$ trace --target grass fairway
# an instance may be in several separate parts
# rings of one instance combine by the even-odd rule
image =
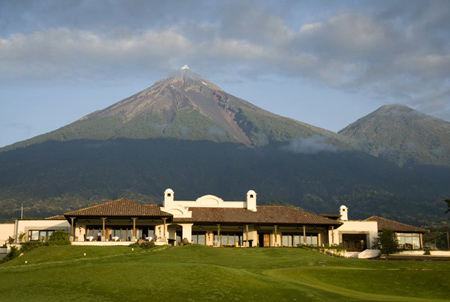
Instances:
[[[52,246],[38,248],[15,260],[0,265],[0,296],[3,301],[209,301],[415,301],[450,301],[450,262],[369,261],[365,260],[332,258],[310,251],[293,248],[238,249],[191,246],[172,248],[161,247],[147,250],[125,247]]]

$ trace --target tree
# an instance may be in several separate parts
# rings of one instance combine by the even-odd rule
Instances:
[[[19,241],[19,243],[23,243],[21,242],[25,241],[26,237],[26,233],[22,232],[21,231],[18,237]]]
[[[387,229],[385,229],[378,237],[376,242],[376,246],[380,249],[382,254],[386,254],[387,255],[395,253],[399,251],[399,243],[397,239],[394,231]]]
[[[450,213],[450,199],[447,199],[443,201],[446,202],[448,207],[448,209],[444,212],[446,213]]]
[[[70,245],[69,236],[70,235],[66,232],[62,230],[56,230],[58,231],[54,231],[51,235],[48,242],[49,245]]]

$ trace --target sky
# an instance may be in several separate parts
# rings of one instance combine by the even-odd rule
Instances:
[[[450,0],[358,1],[231,1],[63,0],[0,0],[0,147],[60,128],[96,110],[100,110],[150,86],[185,65],[231,94],[272,112],[336,132],[353,122],[386,104],[399,103],[450,122]]]

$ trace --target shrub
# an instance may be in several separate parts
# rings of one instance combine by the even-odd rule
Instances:
[[[325,254],[329,256],[339,257],[343,257],[345,252],[345,247],[344,249],[342,245],[338,245],[320,246],[312,245],[298,244],[299,249],[300,248],[307,249],[317,251],[323,254]]]
[[[375,246],[380,249],[382,254],[386,254],[387,255],[399,252],[400,248],[399,249],[399,244],[394,231],[387,229],[386,228],[376,240],[375,245]]]
[[[48,242],[49,245],[69,245],[71,244],[69,240],[69,234],[66,232],[62,230],[56,230],[58,231],[54,231],[51,235]]]
[[[18,257],[20,255],[24,253],[26,253],[41,246],[48,246],[47,242],[36,241],[32,241],[30,242],[26,242],[21,244],[20,249],[20,251],[17,247],[13,246],[8,254],[4,257],[0,263],[3,263]]]
[[[432,249],[428,248],[424,248],[424,254],[422,255],[431,255],[430,250]]]
[[[26,237],[27,237],[26,233],[22,232],[21,231],[18,237],[20,243],[24,241],[25,241]]]
[[[21,253],[17,247],[13,246],[10,251],[0,262],[0,263],[4,263],[8,261],[12,260],[18,257]]]
[[[14,237],[13,239],[10,235],[8,239],[7,240],[8,245],[9,244],[13,244],[15,240],[14,241]]]
[[[155,243],[152,241],[148,241],[150,242],[143,242],[140,244],[140,248],[145,249],[147,249],[155,247]]]
[[[128,246],[128,247],[132,247],[132,248],[136,247],[140,247],[139,243],[135,242],[136,243],[133,243],[129,245]]]
[[[20,251],[21,253],[25,253],[37,248],[41,246],[46,246],[49,244],[45,242],[35,241],[29,241],[31,242],[22,243],[21,246]]]
[[[184,238],[181,243],[183,243],[183,245],[188,245],[192,243],[186,238]]]

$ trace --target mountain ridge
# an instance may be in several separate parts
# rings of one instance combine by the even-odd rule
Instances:
[[[39,217],[50,216],[110,199],[125,198],[143,202],[158,202],[161,194],[167,187],[172,187],[186,198],[194,199],[208,192],[230,199],[240,198],[242,190],[255,189],[262,198],[268,200],[280,199],[314,212],[335,212],[342,203],[350,206],[356,218],[364,218],[370,214],[395,219],[401,216],[403,221],[423,224],[445,219],[443,200],[449,196],[450,169],[446,162],[430,156],[430,147],[446,154],[447,125],[405,106],[392,105],[382,107],[336,133],[271,113],[224,91],[218,86],[187,69],[183,69],[157,82],[152,86],[101,110],[96,111],[60,129],[0,149],[0,219],[10,219],[17,214],[23,201],[32,204],[30,211]],[[419,145],[424,135],[424,146]]]
[[[397,163],[401,166],[406,165],[439,165],[450,166],[450,123],[417,111],[407,106],[398,104],[392,104],[383,106],[369,114],[357,120],[338,132],[339,134],[358,141],[360,149],[375,156],[379,156]]]
[[[401,217],[403,221],[419,225],[446,220],[443,199],[449,192],[450,169],[420,166],[407,169],[399,167],[393,163],[356,151],[297,153],[285,150],[286,143],[271,144],[257,148],[244,148],[238,143],[217,143],[210,141],[192,141],[161,138],[147,140],[119,139],[99,141],[92,140],[50,141],[11,151],[0,153],[0,220],[18,216],[21,202],[26,202],[28,216],[41,217],[51,216],[111,199],[124,198],[140,202],[160,203],[165,188],[171,187],[183,198],[194,199],[207,193],[231,200],[239,198],[250,188],[258,192],[259,201],[281,200],[317,213],[336,212],[342,203],[352,208],[352,217],[356,219],[376,215],[394,219]]]

